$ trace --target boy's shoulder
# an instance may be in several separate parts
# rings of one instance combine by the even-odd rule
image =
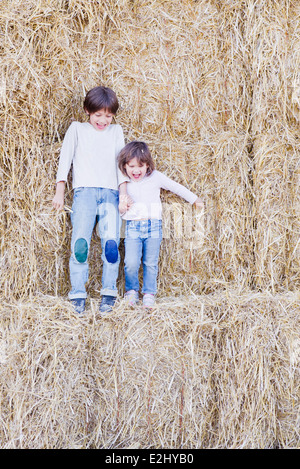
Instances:
[[[77,128],[87,128],[87,129],[91,127],[91,125],[87,122],[83,122],[74,120],[74,121],[71,122],[70,127]]]
[[[75,120],[71,122],[69,126],[68,130],[75,131],[79,128],[83,128],[87,126],[84,124],[88,124],[87,123],[76,121]]]
[[[113,129],[118,132],[123,131],[122,126],[120,124],[116,123],[113,123],[109,125],[108,129]]]
[[[123,132],[122,126],[120,124],[116,123],[113,123],[109,125],[108,129],[111,129],[118,133]]]

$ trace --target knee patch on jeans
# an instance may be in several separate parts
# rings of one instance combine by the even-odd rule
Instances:
[[[83,238],[79,238],[75,243],[74,250],[75,259],[80,263],[82,263],[86,262],[88,255],[88,245],[87,241]]]
[[[105,245],[105,256],[108,262],[111,263],[116,263],[118,259],[118,247],[116,241],[112,240],[108,240]]]

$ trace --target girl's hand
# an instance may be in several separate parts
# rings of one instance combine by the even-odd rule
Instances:
[[[204,203],[202,199],[198,197],[194,203],[194,205],[195,205],[197,209],[204,209]]]

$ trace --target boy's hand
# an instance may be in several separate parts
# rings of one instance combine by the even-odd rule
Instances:
[[[64,206],[64,197],[60,197],[59,195],[55,195],[52,201],[52,205],[55,209],[59,211],[59,210],[63,210]]]
[[[62,181],[61,181],[57,183],[55,196],[54,197],[52,201],[52,206],[57,210],[63,210],[64,206],[64,201],[65,183]]]
[[[202,199],[198,197],[194,203],[195,207],[198,209],[204,209],[204,203]]]

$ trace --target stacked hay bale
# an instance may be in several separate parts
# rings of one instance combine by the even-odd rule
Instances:
[[[103,1],[63,0],[2,0],[0,7],[1,40],[0,103],[1,261],[0,354],[1,388],[0,440],[3,447],[297,447],[299,436],[299,298],[294,290],[299,288],[299,72],[299,7],[296,2],[188,0]],[[88,315],[79,321],[63,299],[69,290],[68,263],[71,232],[69,211],[72,201],[71,181],[66,195],[66,211],[58,215],[51,209],[59,152],[64,135],[72,120],[87,119],[81,107],[86,91],[100,83],[117,91],[121,107],[116,119],[123,127],[126,140],[143,139],[150,145],[157,168],[205,198],[205,213],[197,214],[173,194],[163,193],[165,220],[160,266],[158,307],[149,315],[127,309],[122,300],[111,317],[104,320],[98,316],[97,303],[101,286],[100,242],[95,233],[91,245]],[[122,269],[118,286],[123,293],[124,281]]]
[[[99,320],[97,302],[93,302],[90,314],[80,319],[73,314],[69,304],[53,297],[39,296],[29,301],[3,302],[0,306],[0,365],[1,379],[0,390],[1,402],[0,439],[2,448],[272,448],[290,448],[299,446],[299,299],[296,295],[242,294],[233,291],[226,294],[209,294],[190,299],[183,297],[162,301],[153,314],[146,315],[142,309],[130,310],[123,303],[106,319]]]
[[[299,21],[300,9],[297,2],[282,1],[278,3],[266,0],[253,8],[247,8],[245,22],[247,47],[251,61],[251,138],[253,145],[252,154],[254,167],[253,172],[254,221],[255,227],[254,245],[255,267],[255,285],[259,288],[275,291],[299,289],[299,180],[299,111],[300,95],[298,86],[299,80]]]

